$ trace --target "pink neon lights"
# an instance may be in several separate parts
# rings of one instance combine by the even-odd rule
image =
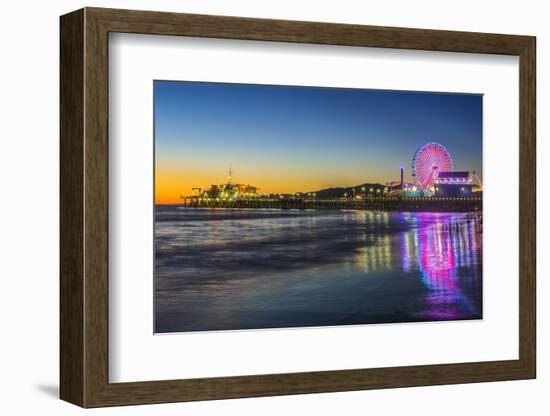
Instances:
[[[448,172],[453,171],[453,163],[450,153],[441,144],[435,143],[429,143],[420,147],[414,154],[412,166],[412,173],[416,182],[420,187],[424,188],[433,186],[438,176],[438,172]]]

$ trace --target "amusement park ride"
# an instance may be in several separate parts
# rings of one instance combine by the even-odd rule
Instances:
[[[462,171],[455,171],[452,158],[449,152],[443,145],[434,142],[430,142],[418,148],[413,157],[412,164],[412,170],[413,184],[403,184],[403,174],[401,177],[401,186],[397,189],[393,188],[392,193],[407,196],[469,196],[473,193],[482,191],[483,187],[480,179],[476,172]]]
[[[432,142],[424,145],[417,149],[413,157],[412,164],[412,175],[417,185],[422,189],[432,188],[435,184],[438,178],[440,172],[453,172],[453,162],[450,154],[445,147],[437,143]]]

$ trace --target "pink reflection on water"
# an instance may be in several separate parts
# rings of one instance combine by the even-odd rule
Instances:
[[[453,238],[447,230],[442,230],[442,224],[437,221],[434,225],[423,228],[419,233],[420,251],[420,266],[424,277],[424,281],[428,287],[434,290],[455,288],[457,286],[455,276],[456,262]]]
[[[458,274],[459,258],[460,262],[471,263],[471,252],[469,248],[469,242],[464,237],[469,225],[466,221],[455,221],[442,214],[421,214],[419,219],[424,225],[416,230],[418,246],[418,259],[423,283],[429,290],[424,299],[426,308],[422,315],[431,319],[458,319],[471,311],[471,305],[461,289],[461,282]]]

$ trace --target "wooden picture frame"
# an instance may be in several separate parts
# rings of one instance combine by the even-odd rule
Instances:
[[[61,16],[61,79],[60,104],[61,155],[60,330],[60,395],[62,399],[83,407],[92,407],[312,393],[536,378],[535,276],[536,228],[535,71],[536,42],[534,37],[522,36],[336,24],[92,8],[86,8]],[[520,182],[520,193],[519,314],[519,359],[515,360],[348,370],[124,383],[110,383],[108,377],[108,122],[108,34],[114,32],[356,46],[509,55],[519,56]]]

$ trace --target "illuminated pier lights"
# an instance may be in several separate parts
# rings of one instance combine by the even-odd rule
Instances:
[[[466,196],[471,196],[477,188],[477,184],[474,184],[469,171],[454,171],[452,172],[439,172],[435,180],[434,189],[435,196],[455,197]]]
[[[182,194],[180,198],[186,202],[195,201],[234,201],[241,198],[247,199],[260,197],[259,188],[248,184],[232,183],[232,169],[230,168],[226,183],[218,184],[212,184],[208,189],[204,190],[201,188],[192,188],[192,193],[190,197],[186,197]]]
[[[404,177],[403,166],[401,166],[400,173],[400,181],[393,181],[388,184],[390,195],[401,195],[405,197],[469,197],[482,190],[482,183],[475,171],[471,172],[467,171],[455,171],[452,157],[449,151],[442,145],[438,143],[432,142],[423,145],[418,148],[414,154],[412,160],[412,182],[404,182]]]

